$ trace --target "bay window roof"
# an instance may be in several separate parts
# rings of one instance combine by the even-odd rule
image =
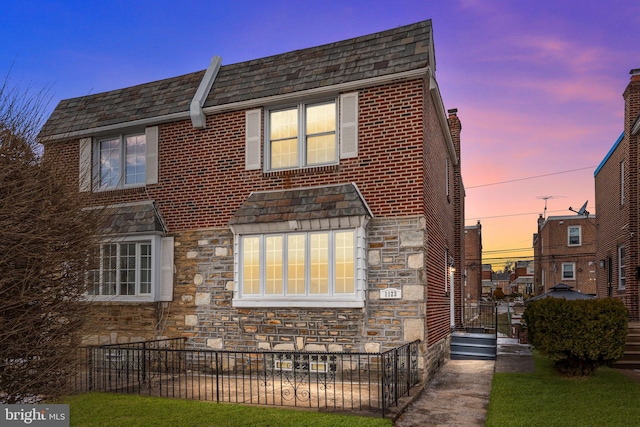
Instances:
[[[252,193],[244,203],[238,208],[228,223],[237,234],[329,229],[364,227],[373,216],[367,204],[354,183],[343,184]]]

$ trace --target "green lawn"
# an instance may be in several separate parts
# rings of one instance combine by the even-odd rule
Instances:
[[[294,410],[196,401],[100,393],[89,393],[65,398],[62,403],[70,404],[70,427],[94,426],[99,427],[140,427],[144,426],[197,427],[211,426],[220,427],[251,426],[262,427],[291,427],[306,426],[321,427],[325,426],[338,427],[391,427],[392,423],[389,419],[363,417],[298,410]]]
[[[535,353],[536,373],[498,373],[494,374],[491,396],[485,425],[490,427],[545,426],[574,426],[578,427],[593,426],[640,426],[640,383],[634,382],[620,373],[610,368],[599,368],[592,378],[567,378],[556,372],[549,360]]]

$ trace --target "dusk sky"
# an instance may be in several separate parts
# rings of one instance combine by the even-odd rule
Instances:
[[[640,68],[640,45],[637,40],[640,23],[640,0],[593,1],[457,0],[438,1],[418,0],[378,1],[374,0],[272,1],[36,1],[9,1],[0,6],[0,74],[9,75],[11,85],[27,90],[49,89],[51,111],[60,100],[117,89],[206,69],[213,55],[221,55],[223,65],[338,41],[432,18],[437,68],[436,75],[446,109],[457,108],[462,125],[462,172],[466,190],[466,225],[482,222],[484,261],[501,270],[505,260],[532,259],[532,237],[547,197],[547,215],[574,215],[568,208],[578,209],[587,199],[590,214],[595,215],[593,172],[623,130],[623,94],[632,68]]]

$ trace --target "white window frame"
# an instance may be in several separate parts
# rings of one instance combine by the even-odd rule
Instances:
[[[97,191],[106,191],[116,189],[142,187],[146,185],[147,168],[149,167],[147,156],[147,149],[148,151],[146,134],[143,130],[142,132],[128,133],[126,134],[112,135],[96,138],[94,144],[94,159],[93,163],[95,170],[95,182],[94,189]],[[127,173],[126,169],[127,165],[126,139],[129,137],[145,137],[145,150],[144,157],[145,161],[143,177],[143,181],[129,184],[126,183]],[[116,185],[102,184],[101,153],[101,144],[110,140],[118,140],[119,160],[119,173],[118,182]]]
[[[562,271],[561,269],[562,280],[576,280],[576,267],[575,263],[562,263]],[[571,275],[571,277],[568,277],[564,274],[569,271],[564,268],[568,266],[572,268],[570,269]]]
[[[158,235],[136,235],[134,236],[129,236],[118,239],[106,240],[101,243],[100,248],[101,254],[99,258],[100,266],[100,271],[98,275],[102,279],[102,270],[103,266],[102,251],[105,245],[115,244],[119,245],[129,243],[151,243],[151,292],[148,294],[139,294],[139,271],[140,265],[136,265],[136,295],[98,295],[89,293],[89,288],[87,288],[86,298],[92,301],[145,302],[156,301],[160,299],[161,255],[161,237]],[[87,278],[89,281],[89,276],[94,272],[87,272]],[[119,292],[119,285],[116,285],[116,292]],[[100,282],[99,289],[103,288]]]
[[[626,290],[626,254],[625,245],[621,245],[617,247],[618,271],[618,290]]]
[[[365,257],[366,249],[364,241],[365,231],[363,227],[341,229],[296,231],[277,233],[236,234],[234,243],[235,275],[235,281],[233,303],[233,307],[318,307],[359,308],[364,307],[364,294],[366,278]],[[305,233],[307,249],[305,253],[307,268],[305,278],[307,293],[303,294],[285,294],[286,282],[286,251],[283,250],[283,294],[265,294],[265,266],[263,261],[265,257],[264,249],[266,236],[282,236],[285,243],[289,235],[299,235]],[[329,292],[325,294],[308,294],[309,286],[309,237],[315,233],[329,233]],[[350,293],[335,293],[335,275],[333,271],[335,265],[333,236],[337,233],[349,231],[354,232],[354,291]],[[247,294],[243,292],[243,239],[256,237],[260,238],[260,255],[261,259],[260,272],[260,292],[256,294]]]
[[[567,226],[567,245],[571,247],[577,246],[581,246],[582,244],[582,226],[578,225]],[[578,242],[576,243],[571,243],[571,231],[577,229],[578,231]]]
[[[295,104],[283,105],[265,110],[265,122],[264,127],[265,143],[264,152],[265,150],[264,162],[265,172],[284,171],[326,166],[339,164],[340,158],[339,148],[340,130],[340,123],[338,115],[339,102],[337,98],[316,100],[309,102],[302,102]],[[335,108],[334,151],[334,161],[330,162],[306,164],[306,152],[307,148],[306,141],[306,108],[311,106],[328,104],[333,103]],[[275,169],[271,165],[271,149],[272,142],[270,136],[270,125],[271,113],[279,111],[287,110],[297,108],[297,122],[298,126],[297,143],[297,165],[293,166]]]

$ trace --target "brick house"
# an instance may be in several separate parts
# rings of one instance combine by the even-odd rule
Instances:
[[[455,109],[446,114],[436,80],[431,20],[322,46],[229,65],[216,56],[206,70],[137,86],[61,101],[41,131],[46,152],[63,154],[70,183],[89,195],[96,206],[106,206],[111,216],[104,234],[110,237],[101,247],[102,264],[90,283],[88,297],[95,306],[98,328],[86,336],[86,343],[118,343],[163,337],[187,337],[190,347],[245,350],[382,351],[412,340],[421,340],[421,364],[428,373],[436,369],[447,355],[451,326],[461,321],[464,195],[460,173],[460,124]]]
[[[465,254],[465,268],[464,301],[468,303],[476,303],[480,298],[482,294],[482,232],[481,234],[482,227],[479,220],[476,225],[470,226],[465,226],[464,232]]]
[[[534,289],[536,296],[548,292],[552,286],[562,283],[573,287],[574,291],[595,295],[596,291],[595,280],[595,241],[596,217],[587,215],[551,216],[544,219],[541,214],[538,220],[538,231],[533,237],[534,253]]]
[[[598,265],[596,279],[598,297],[610,296],[622,299],[629,310],[631,320],[640,320],[638,283],[640,268],[638,234],[638,167],[639,156],[638,147],[640,139],[640,69],[635,69],[630,72],[631,78],[623,94],[624,102],[624,130],[595,171],[595,189],[597,218],[597,236],[596,259]]]
[[[510,283],[506,293],[510,294],[517,293],[522,296],[531,295],[533,292],[534,260],[522,260],[516,262],[513,270],[510,274]]]

